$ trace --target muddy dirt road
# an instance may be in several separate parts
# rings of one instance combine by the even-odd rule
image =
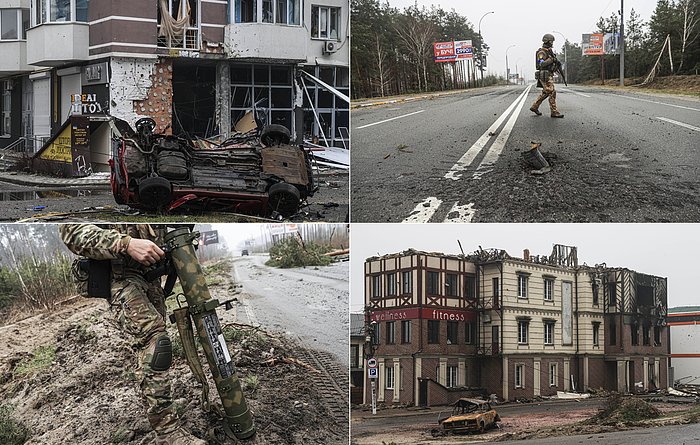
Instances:
[[[268,255],[253,255],[234,258],[234,281],[242,285],[242,306],[239,311],[238,319],[253,324],[258,323],[266,329],[280,330],[300,339],[305,346],[330,353],[347,369],[348,363],[349,340],[348,338],[349,262],[335,263],[327,267],[283,269],[272,268],[264,265]]]
[[[0,405],[9,406],[14,414],[30,431],[28,445],[107,444],[152,445],[156,436],[146,419],[144,403],[134,373],[136,358],[129,339],[119,328],[106,300],[75,298],[66,304],[11,324],[0,326]],[[228,346],[259,433],[245,445],[348,444],[348,422],[338,420],[344,413],[338,407],[343,403],[347,418],[347,376],[330,373],[337,362],[317,359],[323,352],[316,353],[293,336],[272,328],[258,329],[237,318],[235,311],[226,311],[218,308]],[[221,436],[219,418],[204,411],[200,403],[201,390],[182,355],[176,352],[169,374],[173,389],[173,396],[185,428],[198,437],[209,439],[209,445],[235,445],[241,443]],[[207,277],[212,295],[220,300],[229,295],[234,287],[228,271]],[[168,332],[174,343],[180,341],[175,327],[168,322]],[[329,382],[344,378],[344,394]],[[210,400],[218,400],[214,386],[210,380]],[[291,276],[285,279],[290,290],[298,286]],[[226,271],[226,266],[215,269]]]

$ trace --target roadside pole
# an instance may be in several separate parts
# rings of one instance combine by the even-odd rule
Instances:
[[[376,389],[376,382],[378,375],[377,361],[373,356],[367,360],[367,365],[368,377],[371,381],[371,398],[372,414],[376,416],[376,404],[377,400]]]

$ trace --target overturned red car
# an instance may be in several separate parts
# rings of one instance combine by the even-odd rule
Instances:
[[[137,120],[135,132],[127,122],[115,118],[115,125],[121,135],[113,139],[111,165],[111,188],[117,203],[144,210],[168,212],[178,209],[190,212],[205,211],[222,211],[269,217],[288,217],[297,213],[304,201],[316,191],[312,171],[312,155],[299,146],[290,143],[290,133],[286,127],[279,125],[268,125],[260,131],[256,128],[245,133],[235,133],[227,139],[218,143],[196,143],[187,137],[155,134],[156,122],[149,117]]]

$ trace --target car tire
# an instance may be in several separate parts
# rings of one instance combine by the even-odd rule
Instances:
[[[300,197],[300,193],[298,189],[291,184],[280,182],[271,186],[268,192],[268,204],[271,211],[277,212],[283,216],[288,217],[296,213],[299,207]]]
[[[170,203],[172,199],[172,187],[170,182],[165,178],[158,176],[154,176],[143,179],[139,184],[139,197],[141,204],[150,209],[158,209]]]
[[[153,134],[156,127],[156,123],[155,120],[149,117],[141,118],[136,121],[135,126],[136,131],[140,134],[145,136]]]
[[[480,433],[484,433],[486,430],[485,426],[485,422],[483,421],[482,420],[479,424],[479,431]]]
[[[284,144],[289,144],[291,138],[291,134],[289,130],[285,126],[277,124],[270,124],[263,128],[260,138],[263,143],[267,146],[270,146]]]

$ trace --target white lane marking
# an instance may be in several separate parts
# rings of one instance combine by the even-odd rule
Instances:
[[[575,91],[570,89],[564,88],[562,88],[561,91],[574,93],[575,94],[585,97],[590,98],[591,96],[586,94]]]
[[[693,111],[697,111],[700,112],[700,109],[678,105],[645,99],[619,94],[612,93],[614,94],[619,97],[620,97],[637,100],[647,102],[664,105]]]
[[[669,123],[670,123],[683,127],[696,131],[700,132],[700,127],[696,127],[685,123],[662,117],[657,117],[655,118]]]
[[[442,201],[434,197],[428,197],[426,200],[418,204],[407,218],[402,221],[402,223],[424,223],[428,222],[435,213],[442,202]]]
[[[522,109],[524,104],[527,99],[527,94],[520,97],[520,101],[515,110],[489,149],[479,165],[476,171],[473,175],[473,179],[480,179],[483,175],[489,171],[491,166],[497,161],[509,137]],[[526,94],[532,88],[532,84],[526,88]]]
[[[426,110],[420,110],[415,112],[395,117],[387,119],[377,122],[357,127],[355,128],[357,129],[361,129],[377,125],[391,121],[398,119],[399,119],[417,114],[424,112]]]
[[[470,203],[466,205],[461,206],[460,207],[456,201],[455,203],[448,213],[448,214],[444,221],[446,223],[470,223],[475,215],[476,210],[474,207],[475,203]]]
[[[524,97],[531,87],[531,86],[523,91],[505,111],[482,135],[453,166],[444,176],[445,179],[459,180],[462,176],[460,172],[464,171],[469,167],[476,157],[486,145],[492,136],[495,136],[495,132],[500,126],[520,100]]]

